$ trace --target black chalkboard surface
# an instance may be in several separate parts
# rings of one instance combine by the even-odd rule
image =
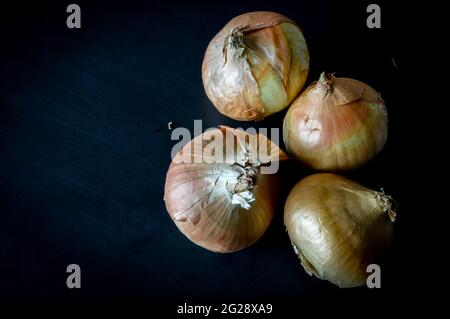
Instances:
[[[0,295],[7,297],[52,297],[65,298],[104,297],[140,297],[158,301],[166,300],[220,302],[298,300],[302,297],[323,295],[351,297],[391,296],[405,291],[409,279],[408,264],[415,242],[409,236],[416,214],[407,191],[407,160],[412,155],[405,113],[401,12],[391,4],[378,2],[381,8],[381,29],[369,29],[366,24],[368,2],[308,1],[140,1],[78,1],[81,11],[81,29],[69,29],[66,25],[68,0],[3,6],[0,95]],[[238,122],[221,115],[206,97],[201,80],[201,65],[204,52],[211,38],[235,15],[254,10],[277,11],[300,23],[310,50],[311,62],[307,85],[317,80],[322,70],[364,81],[382,93],[389,113],[389,138],[385,149],[370,163],[345,175],[373,189],[383,188],[399,202],[399,215],[393,248],[383,268],[382,289],[361,288],[341,290],[327,282],[308,276],[297,261],[282,222],[284,200],[295,182],[312,172],[292,162],[281,169],[283,184],[279,209],[268,231],[257,243],[242,251],[230,254],[215,254],[194,245],[180,233],[169,217],[163,202],[165,174],[170,163],[171,148],[178,141],[172,141],[168,123],[192,129],[195,118],[203,120],[204,129],[221,125],[236,127],[281,127],[285,111],[258,122]],[[68,289],[66,285],[66,266],[78,263],[82,273],[81,289]]]

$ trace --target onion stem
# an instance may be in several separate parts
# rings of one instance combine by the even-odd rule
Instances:
[[[318,83],[327,93],[333,91],[332,79],[329,75],[324,72],[322,72],[319,79]]]

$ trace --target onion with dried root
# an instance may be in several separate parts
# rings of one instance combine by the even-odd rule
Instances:
[[[164,198],[168,212],[180,231],[196,244],[214,252],[233,252],[249,246],[261,237],[270,224],[275,211],[278,181],[277,172],[279,161],[286,159],[286,155],[271,141],[262,134],[250,134],[243,131],[222,126],[218,129],[209,130],[189,142],[174,158],[167,173]]]
[[[234,119],[243,121],[260,120],[287,107],[296,96],[304,85],[309,71],[309,55],[307,46],[301,30],[293,21],[280,14],[272,12],[251,12],[233,18],[211,41],[206,51],[203,62],[202,71],[203,84],[207,95],[216,108],[223,114]]]
[[[365,285],[368,274],[365,270],[369,264],[375,263],[389,245],[392,238],[393,222],[396,216],[392,198],[386,194],[368,189],[355,182],[335,174],[323,173],[308,176],[295,185],[289,195],[285,204],[284,217],[284,222],[293,246],[304,268],[309,274],[331,282],[340,287],[353,287]]]
[[[283,123],[283,138],[289,154],[295,157],[314,169],[331,171],[348,170],[359,166],[371,159],[384,147],[387,139],[388,117],[384,102],[379,94],[365,83],[349,78],[340,78],[322,73],[318,82],[314,83],[299,95],[288,110]]]

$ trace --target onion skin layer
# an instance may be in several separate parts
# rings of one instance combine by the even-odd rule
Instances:
[[[202,66],[202,74],[203,84],[207,95],[219,112],[233,119],[246,121],[255,120],[260,120],[287,107],[297,95],[305,83],[309,69],[309,55],[307,46],[301,30],[293,21],[282,15],[272,12],[251,12],[233,18],[211,41],[206,50]]]
[[[284,119],[283,128],[283,138],[289,153],[312,168],[325,171],[343,171],[355,168],[367,162],[383,148],[387,140],[388,118],[384,102],[378,93],[369,86],[357,80],[346,78],[338,78],[323,73],[319,81],[313,84],[301,94],[292,104]]]
[[[395,213],[392,208],[392,199],[384,193],[377,192],[364,187],[357,183],[336,174],[321,173],[308,176],[297,183],[291,191],[285,204],[284,215],[284,222],[293,246],[303,266],[308,273],[322,279],[327,280],[342,288],[362,286],[366,284],[367,274],[366,269],[369,264],[376,262],[386,248],[390,245],[395,217]]]
[[[270,224],[275,211],[278,186],[278,174],[260,174],[260,163],[283,160],[288,158],[279,148],[263,135],[259,135],[258,145],[253,143],[253,147],[259,147],[265,142],[268,146],[268,157],[250,158],[251,164],[244,164],[245,153],[239,145],[244,145],[248,133],[223,126],[219,129],[209,130],[197,137],[187,144],[183,148],[176,156],[169,167],[166,178],[164,200],[170,216],[180,231],[194,243],[211,251],[224,253],[237,251],[249,246],[262,236]],[[233,136],[234,141],[239,141],[233,151],[226,151],[226,142],[218,144],[219,150],[223,152],[226,162],[211,164],[210,158],[203,154],[202,161],[198,163],[185,163],[177,161],[185,152],[193,157],[200,156],[205,149],[212,146],[211,137],[217,134]],[[242,175],[243,168],[235,163],[240,163],[255,173],[255,186],[249,189],[250,195],[254,197],[254,201],[248,203],[250,207],[246,208],[239,204],[233,202],[233,196],[228,185],[235,183],[237,178]],[[194,144],[200,141],[201,148],[196,151]],[[241,193],[236,192],[237,199]]]

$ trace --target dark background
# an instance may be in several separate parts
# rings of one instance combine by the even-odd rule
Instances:
[[[411,201],[412,193],[405,160],[411,156],[409,121],[402,110],[405,106],[403,83],[406,69],[403,52],[402,11],[390,4],[375,0],[381,7],[382,29],[366,28],[366,8],[369,2],[295,1],[217,1],[213,2],[185,1],[74,1],[81,6],[82,29],[67,29],[66,24],[68,1],[17,3],[13,5],[2,5],[0,104],[0,295],[4,297],[56,297],[65,299],[91,297],[136,297],[155,301],[260,301],[297,300],[301,297],[322,295],[349,298],[386,298],[407,293],[411,282],[420,280],[420,276],[413,274],[410,263],[420,242],[412,235],[418,209]],[[308,276],[298,262],[282,225],[283,203],[289,190],[296,181],[312,172],[294,163],[288,163],[281,171],[284,181],[279,210],[267,233],[250,248],[231,254],[215,254],[194,245],[179,232],[164,208],[163,187],[173,145],[167,125],[170,121],[193,130],[193,119],[202,119],[205,128],[224,124],[235,127],[281,127],[285,111],[257,123],[237,122],[220,115],[205,96],[201,79],[201,64],[208,41],[235,15],[256,10],[272,10],[286,15],[302,26],[310,51],[311,61],[308,84],[317,79],[322,70],[362,80],[381,92],[390,114],[388,143],[383,151],[367,165],[346,175],[373,189],[383,188],[399,202],[399,213],[393,248],[382,268],[382,289],[372,290],[365,288],[341,290],[329,283]],[[66,286],[66,266],[72,263],[80,264],[82,272],[82,288],[69,290]]]

